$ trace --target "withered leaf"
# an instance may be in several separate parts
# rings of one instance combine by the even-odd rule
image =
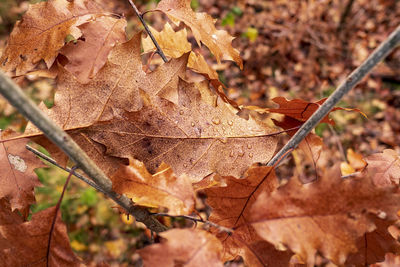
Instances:
[[[160,236],[168,240],[159,244],[152,245],[138,251],[143,260],[143,264],[145,267],[149,266],[159,266],[172,267],[179,266],[192,267],[203,266],[222,267],[221,255],[222,247],[220,241],[211,234],[203,230],[191,229],[173,229],[166,232],[160,233]]]
[[[0,250],[0,261],[7,266],[80,266],[80,261],[74,254],[70,246],[69,239],[66,231],[66,227],[62,222],[60,213],[58,214],[52,234],[49,254],[47,259],[47,252],[51,225],[54,218],[55,207],[33,214],[31,221],[25,222],[21,222],[18,218],[14,222],[0,223],[0,248],[5,248]],[[12,212],[1,209],[0,212],[8,212],[9,216]]]
[[[21,21],[17,22],[9,38],[8,43],[0,60],[2,69],[8,72],[16,71],[16,75],[21,75],[33,69],[42,58],[45,61],[48,68],[52,65],[60,49],[64,46],[66,37],[70,35],[77,39],[81,36],[81,32],[78,26],[97,16],[105,14],[94,1],[82,0],[69,1],[65,0],[50,0],[31,5]]]
[[[192,10],[190,5],[191,1],[189,0],[161,0],[157,6],[157,10],[162,11],[170,17],[172,21],[181,21],[190,27],[199,46],[201,46],[201,43],[205,44],[215,56],[218,62],[222,59],[233,60],[242,68],[243,64],[238,51],[231,46],[231,43],[234,38],[225,31],[216,29],[214,20],[211,16],[205,13],[197,13]]]
[[[371,265],[371,267],[395,267],[400,266],[400,255],[398,254],[396,255],[392,253],[387,253],[385,257],[385,261],[381,262]]]
[[[208,188],[204,190],[207,195],[207,202],[212,210],[209,220],[217,224],[225,227],[234,229],[233,234],[219,233],[217,229],[215,235],[221,240],[223,247],[223,261],[231,260],[238,255],[242,256],[246,262],[252,266],[266,266],[268,262],[273,266],[287,266],[291,255],[285,252],[280,253],[272,246],[264,244],[262,240],[253,228],[249,223],[251,216],[251,207],[255,201],[257,196],[262,192],[269,194],[277,188],[278,182],[272,167],[266,167],[252,166],[247,171],[243,179],[239,179],[232,177],[223,177],[226,182],[226,187],[216,187]],[[262,255],[274,255],[274,259]],[[264,248],[260,250],[260,246]]]
[[[32,153],[26,150],[25,146],[29,140],[26,138],[21,138],[11,139],[17,135],[7,131],[1,133],[0,164],[1,173],[0,186],[0,198],[5,198],[10,201],[12,210],[18,209],[24,213],[28,210],[31,204],[35,203],[34,191],[34,187],[41,185],[35,173],[34,174],[34,169],[44,166],[38,158]]]
[[[65,68],[76,76],[79,82],[84,83],[88,83],[106,63],[108,55],[116,43],[122,43],[126,41],[125,31],[126,23],[127,23],[125,19],[118,19],[107,16],[103,16],[94,19],[94,20],[83,24],[78,27],[81,30],[83,39],[85,40],[79,39],[75,42],[70,42],[59,52],[67,57],[69,61]]]
[[[317,182],[304,185],[297,179],[293,178],[286,184],[271,194],[261,194],[253,206],[251,223],[261,237],[275,245],[284,244],[301,257],[308,265],[312,266],[317,252],[337,264],[343,264],[349,253],[355,253],[357,249],[356,243],[357,239],[366,233],[373,231],[376,227],[374,221],[370,218],[374,214],[385,214],[387,219],[394,221],[397,217],[396,213],[400,206],[400,195],[395,188],[376,188],[368,177],[360,179],[342,179],[339,168],[335,167],[325,173]]]
[[[180,80],[178,88],[178,105],[162,98],[148,98],[143,108],[137,112],[127,112],[119,118],[89,128],[85,132],[94,140],[107,146],[107,153],[112,156],[128,158],[132,157],[142,161],[150,172],[154,173],[162,162],[169,164],[178,177],[185,172],[194,183],[213,173],[217,173],[239,177],[243,174],[252,163],[268,161],[273,154],[276,144],[276,138],[269,135],[273,130],[252,118],[245,120],[236,115],[234,108],[212,94],[206,82],[195,84]]]
[[[193,211],[194,203],[194,191],[192,187],[191,182],[185,175],[178,177],[174,174],[171,168],[167,164],[162,163],[155,174],[153,175],[148,172],[143,163],[134,159],[129,159],[129,166],[122,166],[111,178],[113,185],[113,190],[119,194],[123,194],[132,199],[135,204],[143,206],[154,207],[163,207],[168,208],[168,214],[175,215],[184,215],[189,214]]]
[[[379,186],[385,186],[393,184],[399,184],[400,180],[400,157],[396,151],[390,149],[386,149],[381,153],[377,153],[369,156],[365,159],[368,164],[365,171],[372,176],[374,183]]]

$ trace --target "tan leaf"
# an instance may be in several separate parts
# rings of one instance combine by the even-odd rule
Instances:
[[[60,212],[58,215],[52,233],[49,253],[47,258],[49,236],[51,227],[54,217],[55,207],[37,213],[33,215],[31,220],[27,222],[21,222],[18,218],[13,222],[10,221],[6,223],[0,221],[0,247],[6,247],[0,251],[0,259],[4,266],[80,266],[80,261],[74,254],[70,246],[69,239],[67,234],[66,227],[61,220]],[[0,212],[3,213],[0,217],[4,216],[11,215],[11,211],[1,209]]]
[[[158,244],[154,244],[138,251],[143,260],[143,264],[145,267],[156,266],[173,267],[177,266],[194,267],[203,266],[218,267],[222,267],[221,254],[222,246],[218,239],[206,231],[194,229],[173,229],[162,233],[159,235],[167,240]]]
[[[113,188],[118,194],[124,194],[131,199],[138,205],[150,207],[164,207],[168,209],[168,214],[175,215],[184,215],[189,214],[193,211],[194,203],[194,192],[190,181],[185,175],[177,177],[169,166],[163,163],[160,166],[155,174],[153,175],[149,173],[142,162],[130,158],[129,162],[129,166],[123,166],[112,176]]]
[[[223,261],[233,260],[239,254],[244,258],[245,262],[254,266],[267,266],[267,262],[273,266],[287,266],[291,255],[286,252],[280,253],[272,246],[265,244],[248,222],[251,216],[251,207],[255,201],[256,197],[262,192],[269,194],[277,188],[278,182],[272,167],[265,167],[253,166],[248,169],[243,179],[239,179],[232,177],[223,177],[226,182],[226,187],[213,187],[204,190],[207,195],[207,202],[212,210],[209,220],[227,228],[233,228],[234,232],[231,234],[214,232],[221,241],[223,246]],[[262,255],[275,255],[273,259]]]
[[[0,59],[2,69],[8,72],[16,71],[17,76],[21,75],[33,69],[42,58],[45,61],[48,68],[52,65],[60,49],[64,46],[66,37],[70,35],[77,39],[81,36],[81,32],[78,26],[97,16],[106,14],[92,1],[84,0],[76,0],[72,2],[65,0],[50,0],[31,5],[21,21],[17,22],[2,56]]]
[[[201,43],[205,44],[215,56],[219,63],[221,59],[234,60],[242,69],[243,64],[238,51],[231,46],[231,43],[234,38],[225,31],[223,30],[217,30],[215,27],[215,23],[212,17],[205,13],[195,13],[190,6],[191,0],[162,0],[157,6],[157,10],[162,11],[170,17],[172,21],[181,21],[190,27],[199,46],[201,46]]]
[[[0,182],[0,198],[6,198],[10,201],[12,210],[17,209],[26,212],[31,204],[35,203],[34,191],[34,187],[41,184],[38,179],[36,174],[34,173],[34,169],[44,166],[38,158],[32,153],[26,150],[25,146],[29,140],[25,138],[20,138],[12,139],[17,135],[7,131],[1,133],[0,164],[1,173],[2,171]]]
[[[84,83],[88,83],[106,63],[108,55],[116,43],[122,43],[126,41],[125,31],[126,23],[126,19],[118,19],[106,16],[99,17],[88,23],[81,24],[78,28],[81,30],[83,39],[85,40],[79,39],[75,42],[70,42],[59,52],[67,57],[69,61],[65,68],[76,76],[79,82]]]
[[[375,184],[379,186],[385,186],[393,184],[399,184],[400,180],[400,157],[396,151],[390,149],[386,149],[381,153],[377,153],[369,156],[365,159],[368,164],[365,171],[372,176]]]
[[[385,261],[371,265],[371,267],[396,267],[400,266],[400,254],[394,255],[396,254],[391,253],[387,253],[385,257]]]
[[[245,120],[236,115],[234,109],[211,93],[206,82],[198,84],[190,84],[181,80],[178,87],[178,106],[171,102],[161,98],[148,99],[145,105],[140,111],[126,113],[110,122],[91,127],[86,130],[86,134],[98,142],[107,146],[107,153],[112,156],[128,158],[132,157],[142,161],[150,172],[154,173],[162,162],[169,164],[178,177],[185,172],[194,183],[213,173],[218,173],[240,177],[252,163],[268,161],[272,157],[276,144],[276,138],[269,135],[273,130],[253,119]]]
[[[316,182],[304,185],[297,179],[293,178],[286,184],[271,194],[264,193],[260,195],[252,208],[252,224],[259,235],[269,242],[276,245],[284,244],[301,257],[309,266],[313,266],[317,252],[337,264],[343,264],[349,254],[357,252],[356,240],[367,232],[373,231],[376,227],[374,222],[371,218],[372,214],[385,214],[387,219],[394,221],[397,217],[396,213],[400,206],[400,195],[395,188],[376,188],[368,177],[360,179],[342,179],[338,168],[334,167],[326,173]]]

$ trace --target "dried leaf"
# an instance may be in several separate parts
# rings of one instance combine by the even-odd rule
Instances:
[[[37,213],[33,215],[31,220],[27,222],[21,222],[18,218],[13,222],[4,223],[0,221],[0,248],[5,247],[5,249],[0,250],[0,261],[7,266],[80,266],[80,261],[74,254],[70,246],[69,239],[66,230],[66,226],[62,223],[60,214],[58,214],[51,239],[51,244],[49,254],[47,259],[47,252],[51,225],[54,218],[55,207]],[[11,215],[11,211],[1,209],[2,216]]]
[[[175,215],[186,215],[192,213],[194,206],[194,192],[190,180],[185,176],[176,177],[171,169],[167,164],[162,163],[155,174],[153,175],[149,173],[142,162],[130,158],[129,162],[129,166],[122,166],[112,177],[114,191],[120,194],[124,194],[131,199],[138,205],[150,207],[163,207],[168,208],[168,214]]]
[[[218,239],[211,234],[201,230],[193,229],[173,229],[166,232],[160,233],[160,236],[168,240],[159,244],[152,245],[138,251],[142,258],[144,266],[158,266],[173,267],[177,266],[194,267],[201,266],[222,267],[221,256],[222,246]]]
[[[400,255],[398,254],[396,255],[392,253],[387,253],[385,257],[385,261],[383,262],[377,263],[370,266],[372,267],[396,267],[400,266]]]
[[[285,252],[281,253],[276,250],[273,246],[265,245],[252,227],[248,222],[252,215],[250,211],[253,204],[257,196],[262,192],[269,194],[277,188],[278,184],[274,171],[271,167],[265,167],[253,166],[248,169],[243,179],[237,179],[233,177],[223,177],[226,182],[226,187],[213,187],[204,190],[207,195],[207,202],[212,210],[209,220],[219,225],[229,228],[233,228],[234,232],[231,234],[214,232],[221,241],[223,246],[223,261],[233,260],[238,254],[244,258],[245,262],[254,266],[266,266],[268,262],[273,266],[287,266],[291,255]],[[275,255],[273,259],[262,255]],[[266,249],[256,249],[260,246]]]
[[[25,146],[29,140],[25,138],[12,139],[16,135],[6,131],[1,133],[0,161],[1,165],[0,168],[2,172],[0,182],[0,198],[6,198],[10,201],[12,210],[18,209],[25,214],[31,204],[35,203],[34,191],[34,187],[41,185],[35,173],[34,174],[34,169],[44,166],[38,158],[32,153],[26,150]],[[11,139],[7,141],[6,139]]]
[[[378,186],[385,186],[389,185],[394,184],[398,185],[400,181],[400,157],[396,151],[390,149],[386,149],[381,153],[377,153],[369,156],[365,159],[368,164],[365,171],[372,176],[374,183]]]
[[[195,13],[190,6],[191,0],[162,0],[157,6],[157,10],[162,11],[170,17],[172,21],[181,21],[190,27],[199,46],[201,46],[201,43],[205,44],[215,56],[218,62],[222,59],[233,60],[243,69],[243,64],[238,51],[231,46],[231,43],[234,38],[229,35],[225,30],[217,30],[215,27],[215,23],[212,17],[205,13]]]
[[[83,39],[85,40],[79,39],[75,42],[70,42],[59,52],[67,57],[69,61],[65,68],[76,76],[79,82],[84,83],[88,83],[106,63],[108,55],[113,47],[118,43],[122,43],[126,41],[125,31],[126,23],[127,23],[125,19],[118,19],[106,16],[103,16],[83,24],[78,27],[81,30]]]
[[[276,245],[284,244],[301,257],[310,267],[314,264],[316,252],[320,252],[325,257],[337,264],[343,264],[349,253],[355,253],[357,249],[356,243],[357,239],[366,233],[373,231],[376,227],[374,222],[371,218],[371,214],[380,214],[384,212],[389,220],[397,219],[396,211],[400,208],[400,195],[395,188],[376,188],[368,177],[361,179],[341,179],[340,170],[335,167],[326,173],[317,182],[304,185],[297,179],[293,179],[270,195],[266,193],[260,195],[251,210],[252,214],[251,222],[259,235],[269,242]]]
[[[71,35],[77,40],[82,34],[78,26],[88,21],[97,16],[104,15],[103,11],[92,1],[84,0],[76,0],[72,2],[65,0],[50,0],[31,5],[21,21],[17,22],[2,56],[0,59],[2,69],[8,72],[16,71],[17,76],[21,75],[33,69],[42,58],[45,61],[48,68],[52,65],[60,49],[64,46],[66,36]]]

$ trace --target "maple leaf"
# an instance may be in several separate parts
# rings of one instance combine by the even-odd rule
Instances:
[[[51,226],[54,218],[55,207],[50,208],[34,214],[29,222],[23,222],[18,218],[8,209],[2,205],[0,211],[0,218],[12,216],[14,220],[0,221],[0,261],[7,266],[80,266],[80,261],[74,254],[70,246],[68,236],[66,230],[66,226],[62,223],[60,214],[57,216],[53,231],[50,233]],[[49,234],[51,234],[50,250],[48,254]],[[0,204],[4,204],[3,200],[0,200]]]
[[[328,171],[316,182],[304,185],[297,179],[293,178],[286,184],[271,194],[264,193],[260,195],[251,210],[252,214],[251,222],[259,235],[269,242],[276,245],[283,244],[301,257],[310,266],[314,265],[315,256],[318,251],[324,256],[337,264],[343,264],[348,254],[357,252],[356,240],[367,232],[373,231],[376,227],[374,222],[371,218],[372,214],[385,214],[387,219],[392,221],[397,218],[396,212],[400,207],[400,195],[395,188],[376,188],[368,177],[361,179],[342,179],[339,168],[335,167]]]
[[[162,161],[171,166],[176,175],[187,174],[195,183],[208,175],[218,173],[240,177],[252,163],[268,161],[272,157],[276,144],[276,137],[270,136],[271,129],[252,118],[245,120],[235,114],[235,109],[212,94],[206,82],[195,84],[180,80],[178,88],[178,105],[159,97],[147,100],[141,111],[124,113],[120,118],[88,128],[85,132],[94,140],[105,145],[109,155],[127,158],[132,157],[142,161],[150,172],[154,173]]]
[[[116,43],[126,41],[125,31],[126,23],[127,23],[125,19],[118,19],[106,16],[96,18],[92,21],[83,24],[78,27],[81,30],[83,39],[85,40],[79,39],[75,42],[70,42],[59,52],[67,57],[69,61],[65,68],[76,76],[79,82],[84,83],[88,83],[105,64],[109,53]]]
[[[233,60],[243,69],[243,64],[238,51],[231,46],[231,43],[234,38],[225,31],[223,30],[217,30],[215,27],[215,23],[212,17],[205,13],[197,13],[192,10],[190,6],[191,0],[163,0],[158,3],[156,11],[157,9],[165,13],[173,21],[181,21],[190,27],[199,46],[201,46],[201,43],[205,44],[215,56],[218,62],[222,59]]]
[[[0,198],[6,198],[10,201],[12,210],[19,209],[25,216],[29,210],[29,206],[35,202],[34,191],[34,187],[41,185],[35,173],[33,169],[45,166],[35,155],[27,151],[25,147],[29,139],[25,138],[21,138],[10,140],[3,140],[6,139],[10,139],[17,136],[9,131],[1,132],[0,165],[1,170],[0,189]]]
[[[159,235],[167,240],[163,242],[146,247],[138,251],[143,260],[143,266],[161,266],[170,267],[179,266],[192,267],[203,266],[222,267],[221,256],[222,246],[218,239],[211,234],[205,231],[196,229],[174,229],[161,233]]]
[[[97,16],[106,15],[93,1],[83,0],[68,1],[66,0],[50,0],[31,5],[21,21],[17,22],[10,36],[8,43],[0,60],[3,70],[10,72],[16,70],[16,76],[21,75],[33,69],[40,60],[44,60],[48,68],[52,65],[59,51],[65,45],[65,38],[70,35],[77,40],[82,34],[78,26],[88,21]]]
[[[365,160],[368,164],[365,171],[371,175],[374,182],[377,186],[385,186],[389,185],[394,184],[398,185],[400,181],[400,157],[396,151],[389,149],[385,149],[382,153],[378,153],[368,156]]]
[[[150,207],[164,207],[168,208],[168,214],[175,215],[182,215],[189,214],[193,211],[194,203],[194,192],[190,180],[185,176],[176,177],[170,168],[167,164],[162,163],[154,175],[150,174],[146,169],[143,163],[133,159],[129,159],[129,166],[123,166],[113,175],[111,179],[113,183],[113,190],[120,194],[124,194],[131,199],[138,205]]]
[[[272,246],[263,244],[263,240],[259,237],[254,229],[248,222],[251,216],[251,207],[255,201],[257,196],[262,192],[269,194],[277,188],[278,182],[272,167],[264,167],[254,165],[248,169],[244,177],[240,179],[228,176],[221,177],[225,180],[226,187],[216,187],[208,188],[204,190],[207,195],[207,203],[212,209],[209,220],[217,224],[225,227],[234,229],[233,234],[221,233],[215,232],[217,237],[221,240],[223,247],[223,261],[233,260],[238,254],[243,257],[246,263],[252,263],[252,266],[267,266],[267,262],[274,266],[287,266],[290,259],[291,254],[287,252],[280,253]],[[273,259],[262,255],[275,255]]]

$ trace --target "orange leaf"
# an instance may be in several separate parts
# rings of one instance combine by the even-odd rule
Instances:
[[[368,164],[365,170],[367,173],[371,175],[374,182],[377,186],[385,186],[389,185],[394,184],[398,185],[400,181],[400,157],[396,151],[390,149],[386,149],[381,153],[377,153],[369,156],[365,159]]]

